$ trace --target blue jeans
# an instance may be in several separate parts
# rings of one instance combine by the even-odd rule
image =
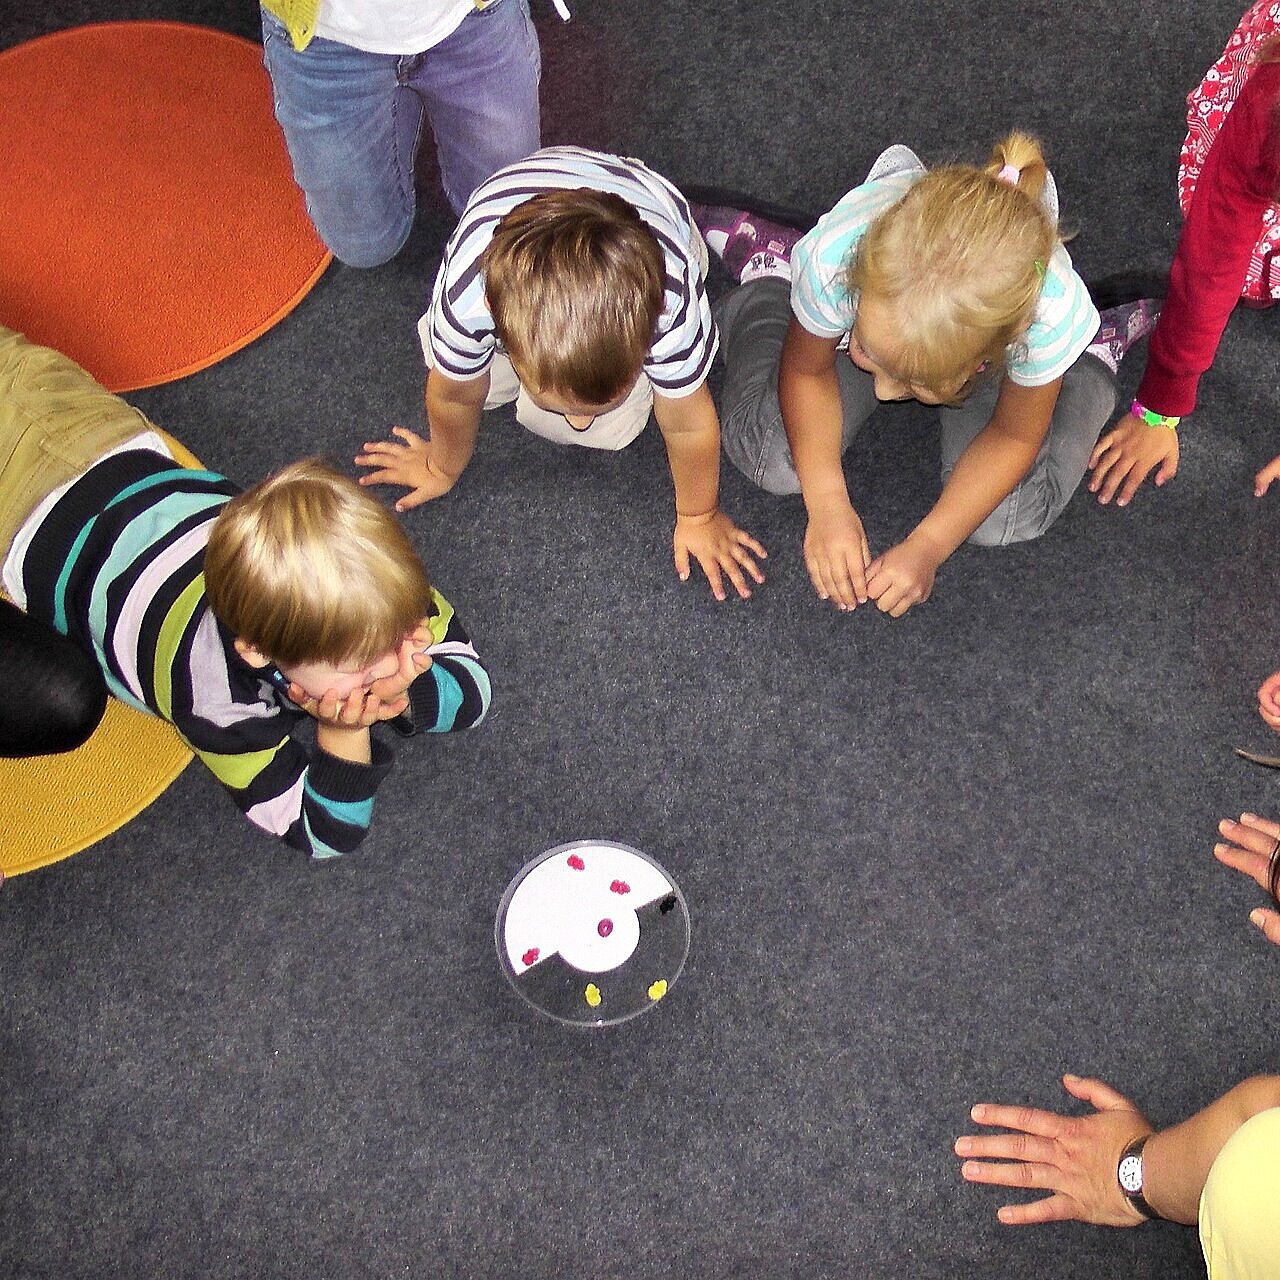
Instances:
[[[374,266],[393,258],[408,238],[417,208],[413,168],[425,111],[435,136],[444,192],[456,213],[462,210],[473,190],[496,171],[540,147],[539,101],[540,51],[526,0],[497,0],[489,7],[469,13],[447,38],[426,51],[404,55],[374,54],[316,36],[301,54],[294,49],[283,23],[262,10],[264,61],[273,83],[275,109],[310,216],[324,242],[341,261],[353,266]]]

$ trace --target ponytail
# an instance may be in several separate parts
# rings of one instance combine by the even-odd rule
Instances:
[[[994,146],[989,160],[983,171],[994,177],[1005,174],[1014,186],[1033,200],[1038,200],[1044,190],[1048,175],[1048,170],[1041,147],[1037,140],[1026,133],[1015,130]],[[1011,173],[1006,174],[1006,170],[1017,170],[1016,180]]]
[[[1043,285],[1048,261],[1060,240],[1054,218],[1040,203],[1051,182],[1039,142],[1025,133],[1013,132],[995,146],[985,167],[955,164],[933,169],[917,179],[903,197],[871,221],[845,271],[848,291],[882,300],[893,308],[899,339],[897,376],[950,402],[981,365],[995,375],[1004,369],[1007,349],[1025,336]]]

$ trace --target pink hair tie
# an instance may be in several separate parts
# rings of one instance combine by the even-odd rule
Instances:
[[[1009,183],[1010,185],[1017,186],[1020,178],[1020,169],[1010,164],[1006,163],[995,176],[999,180]]]

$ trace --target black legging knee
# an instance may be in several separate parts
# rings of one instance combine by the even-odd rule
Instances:
[[[64,752],[81,745],[101,722],[108,694],[101,672],[90,654],[43,622],[29,617],[7,601],[0,600],[0,685],[6,692],[0,703],[0,756],[12,758]]]

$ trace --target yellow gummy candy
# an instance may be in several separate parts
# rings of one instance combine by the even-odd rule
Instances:
[[[668,982],[664,979],[659,979],[649,986],[648,991],[649,998],[654,1001],[660,1000],[666,993],[668,989]]]
[[[601,1003],[602,998],[599,988],[594,984],[588,984],[585,989],[584,996],[586,1001],[590,1007],[595,1008]]]

